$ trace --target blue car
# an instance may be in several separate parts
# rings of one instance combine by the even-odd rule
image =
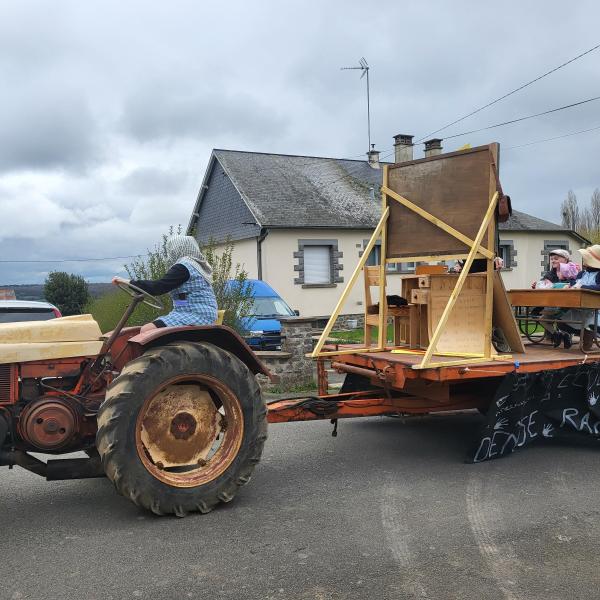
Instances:
[[[260,280],[251,279],[246,282],[251,287],[254,297],[254,315],[242,319],[242,324],[248,333],[245,339],[249,346],[255,350],[280,350],[282,345],[280,317],[298,316],[298,312],[291,309],[288,305],[271,286]]]

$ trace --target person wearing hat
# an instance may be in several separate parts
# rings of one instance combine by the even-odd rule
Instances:
[[[575,279],[579,271],[579,266],[572,262],[570,254],[566,249],[551,249],[549,255],[550,269],[542,275],[541,280],[532,282],[532,288],[539,289],[545,289],[555,287],[568,287],[575,283]],[[546,337],[551,340],[554,347],[558,347],[562,342],[566,350],[572,346],[572,334],[577,331],[565,323],[559,323],[557,328],[553,321],[563,320],[568,317],[568,311],[559,307],[539,307],[532,311],[532,316],[538,316],[545,320],[540,323],[546,332]]]
[[[141,333],[159,327],[188,326],[211,324],[217,321],[217,302],[212,286],[212,268],[201,251],[195,238],[191,236],[174,235],[167,239],[165,246],[168,263],[171,265],[166,274],[158,280],[132,280],[130,283],[150,294],[158,296],[169,292],[173,303],[173,309],[170,313],[142,326]],[[124,280],[115,276],[111,282],[116,285]]]
[[[537,289],[543,289],[552,287],[556,284],[560,284],[560,287],[567,287],[563,284],[573,284],[579,272],[579,266],[571,261],[571,257],[568,251],[564,249],[552,249],[549,253],[550,269],[542,275],[541,280],[532,282],[532,288]]]
[[[579,273],[575,281],[571,287],[595,291],[600,291],[600,245],[596,244],[586,248],[577,250],[581,253],[584,270]],[[593,310],[579,309],[571,309],[565,317],[571,319],[581,321],[586,325],[583,334],[582,346],[583,350],[592,350],[594,341],[597,336],[597,323],[595,323],[595,314]]]

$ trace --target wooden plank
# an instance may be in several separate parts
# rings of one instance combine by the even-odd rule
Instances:
[[[421,364],[412,365],[412,369],[417,370],[436,368],[465,365],[466,366],[473,364],[484,363],[489,363],[491,359],[488,357],[474,358],[476,357],[465,357],[464,359],[451,361],[434,361],[426,365]],[[499,355],[493,359],[496,360],[502,360],[504,361],[512,359],[512,355]]]
[[[486,356],[489,357],[496,352],[492,344],[492,337],[493,301],[494,287],[493,283],[494,273],[494,260],[488,259],[486,265],[486,283],[485,310],[484,333],[484,351]],[[488,249],[493,250],[495,243],[495,232],[496,226],[495,219],[491,219],[488,225]],[[495,185],[495,179],[492,183]]]
[[[488,227],[489,222],[493,218],[498,199],[497,191],[493,196],[476,237],[472,248],[470,254],[466,260],[455,287],[446,306],[430,342],[426,353],[422,361],[421,366],[426,367],[430,362],[433,353],[436,351],[438,342],[448,319],[465,282],[474,259],[476,248],[480,245]]]
[[[542,290],[522,289],[508,290],[508,296],[512,306],[527,306],[531,307],[542,306],[559,306],[565,308],[579,308],[600,309],[600,292],[590,290],[572,289],[557,289]]]
[[[381,231],[380,261],[379,290],[379,318],[378,341],[378,347],[384,349],[387,339],[387,308],[386,285],[386,265],[385,260],[386,252],[387,226],[384,226]],[[383,166],[383,177],[382,179],[384,186],[387,186],[388,178],[388,173],[389,165]],[[382,192],[381,200],[382,204],[382,213],[388,210],[386,194]]]
[[[406,198],[395,192],[391,189],[384,185],[381,191],[395,200],[427,221],[438,227],[450,235],[456,238],[471,248],[474,244],[473,240],[456,229],[428,212]],[[477,250],[486,257],[489,258],[494,255],[481,245]]]
[[[508,296],[500,273],[495,271],[493,281],[493,324],[502,330],[510,346],[512,352],[525,352],[522,338],[510,304]]]
[[[490,177],[492,156],[495,145],[488,145],[457,153],[452,153],[390,166],[388,188],[473,241],[490,201]],[[465,243],[400,203],[391,202],[390,211],[387,256],[391,258],[411,256],[465,254]],[[480,244],[487,248],[488,243],[486,230]]]
[[[437,255],[425,255],[417,256],[395,257],[386,257],[386,264],[414,262],[440,261],[445,260],[463,260],[467,258],[469,254],[467,253],[457,253],[459,254]],[[478,252],[475,257],[477,259],[485,258],[486,257]]]
[[[365,264],[374,245],[381,232],[386,225],[390,209],[386,209],[381,218],[371,237],[346,286],[336,305],[334,310],[311,355],[312,358],[317,358],[337,319],[345,301]]]
[[[417,275],[438,274],[442,274],[447,273],[448,269],[447,265],[417,265],[415,268],[415,274]]]
[[[448,352],[475,353],[482,356],[491,354],[485,352],[485,318],[486,274],[469,274],[458,297],[453,311],[449,317],[436,347],[435,354],[444,354]],[[431,339],[441,318],[458,279],[458,275],[447,275],[443,276],[431,276],[428,307],[428,331]]]

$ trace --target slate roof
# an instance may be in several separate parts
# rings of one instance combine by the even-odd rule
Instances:
[[[371,167],[367,161],[259,153],[225,150],[214,150],[214,154],[240,193],[261,227],[327,227],[371,229],[379,222],[381,210],[380,190],[382,171]]]
[[[268,228],[328,228],[371,229],[377,225],[381,212],[381,201],[380,190],[382,170],[372,168],[366,160],[355,160],[214,149],[213,156],[221,165],[256,220],[258,226]],[[499,224],[500,231],[568,231],[589,245],[589,240],[562,226],[519,211],[515,211],[507,222]],[[203,194],[201,190],[190,223],[190,229],[199,210]]]
[[[527,230],[548,231],[553,230],[563,230],[568,231],[568,229],[562,226],[539,218],[522,212],[513,210],[511,217],[505,222],[499,224],[499,230],[510,230],[512,231]]]
[[[505,223],[499,223],[499,231],[564,231],[569,233],[580,239],[585,245],[591,242],[576,232],[565,227],[525,213],[519,211],[513,210],[511,217]]]

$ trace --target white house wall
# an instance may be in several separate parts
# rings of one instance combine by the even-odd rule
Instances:
[[[234,266],[239,263],[248,273],[248,277],[255,280],[258,276],[257,261],[257,243],[256,238],[252,238],[248,239],[235,241],[232,256],[232,263]],[[222,252],[226,245],[222,244],[216,246],[216,252],[218,253]]]
[[[291,307],[300,311],[301,316],[317,316],[331,314],[351,275],[362,253],[364,241],[370,238],[372,230],[331,230],[327,231],[321,230],[299,229],[297,230],[271,230],[263,244],[263,279],[275,288]],[[295,282],[299,273],[293,269],[298,260],[294,255],[299,249],[299,240],[337,240],[337,251],[344,255],[338,259],[342,268],[339,274],[343,278],[343,282],[336,283],[333,287],[310,287]],[[362,277],[359,277],[342,310],[342,314],[351,314],[363,312],[364,283]],[[388,294],[400,294],[400,279],[395,273],[388,276]]]

